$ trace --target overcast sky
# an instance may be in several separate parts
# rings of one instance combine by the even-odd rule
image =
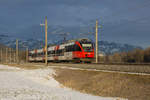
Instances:
[[[33,30],[32,31],[32,27],[37,26],[42,22],[40,21],[44,21],[44,17],[47,16],[48,18],[48,25],[53,26],[76,27],[85,27],[91,24],[91,26],[95,27],[90,23],[94,23],[97,18],[99,20],[99,24],[103,25],[102,31],[99,33],[101,34],[100,38],[103,40],[112,41],[122,43],[128,43],[138,45],[145,47],[146,47],[150,46],[150,12],[149,14],[150,6],[150,1],[148,0],[0,0],[0,33],[3,34],[7,33],[16,36],[23,35],[25,31],[29,33],[27,34],[32,34]]]

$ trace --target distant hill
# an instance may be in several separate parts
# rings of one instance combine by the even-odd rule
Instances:
[[[113,42],[103,41],[99,41],[99,51],[105,54],[112,54],[116,52],[125,52],[133,50],[137,48],[142,49],[142,47],[138,46],[136,46],[128,44],[122,44]],[[21,49],[25,49],[25,46],[28,46],[30,50],[31,49],[40,48],[44,47],[44,41],[40,39],[35,39],[31,38],[29,39],[19,40],[19,48]],[[3,45],[9,46],[13,48],[15,48],[16,44],[16,39],[13,37],[12,37],[5,35],[0,35],[0,46],[5,46]],[[55,44],[63,42],[60,40],[54,40],[56,41],[49,41],[49,44]]]
[[[140,49],[144,49],[142,47],[138,46],[136,46],[128,44],[123,44],[112,42],[104,41],[100,41],[98,42],[99,44],[99,51],[105,54],[112,54],[118,52],[126,52],[131,51],[137,48]]]

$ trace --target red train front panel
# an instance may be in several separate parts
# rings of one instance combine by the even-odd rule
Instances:
[[[75,44],[81,48],[81,52],[80,50],[78,51],[74,51],[73,53],[73,57],[76,58],[84,59],[85,58],[94,58],[94,49],[92,43],[88,44],[81,44],[77,41]],[[87,47],[88,49],[89,50],[86,49]]]

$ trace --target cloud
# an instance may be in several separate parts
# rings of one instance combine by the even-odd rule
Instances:
[[[52,26],[55,26],[60,25],[66,27],[71,32],[75,33],[78,28],[75,27],[80,27],[80,28],[89,26],[94,27],[95,25],[95,21],[98,17],[99,23],[104,25],[103,28],[104,39],[115,41],[127,42],[132,43],[136,43],[136,37],[141,43],[140,45],[144,44],[141,42],[148,37],[150,31],[149,27],[150,21],[148,18],[147,19],[143,19],[141,18],[149,17],[150,15],[149,10],[150,10],[149,6],[150,2],[149,0],[138,0],[134,1],[128,0],[0,0],[0,27],[3,31],[12,32],[17,34],[24,33],[24,31],[29,32],[29,34],[33,34],[30,32],[37,31],[35,30],[40,31],[37,29],[32,27],[34,26],[38,26],[42,22],[40,21],[44,22],[44,17],[48,15],[48,24]],[[143,35],[142,40],[139,40],[141,32],[144,32],[142,33]],[[137,19],[142,19],[135,22],[132,22]],[[130,39],[130,41],[124,41],[127,40]]]

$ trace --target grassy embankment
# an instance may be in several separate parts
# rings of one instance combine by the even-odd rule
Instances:
[[[69,70],[71,69],[56,69],[57,76],[55,76],[55,79],[61,83],[62,85],[82,92],[100,96],[109,97],[118,97],[127,98],[130,100],[150,100],[150,76],[131,75],[126,74],[112,73],[101,72],[91,71]]]

